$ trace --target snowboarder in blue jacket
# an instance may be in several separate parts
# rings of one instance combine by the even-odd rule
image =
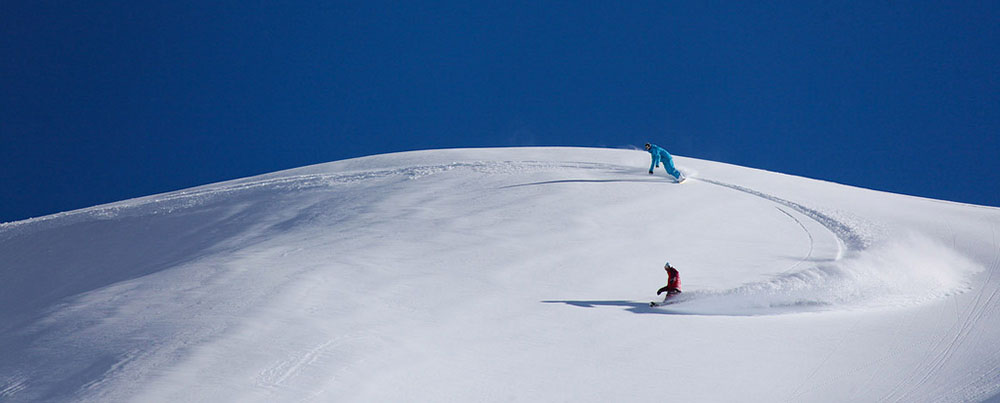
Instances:
[[[669,175],[673,176],[676,181],[681,182],[685,179],[682,174],[678,171],[674,165],[672,157],[666,150],[654,144],[646,143],[645,146],[645,150],[651,154],[652,160],[648,173],[652,176],[654,168],[658,167],[662,161],[665,170]]]

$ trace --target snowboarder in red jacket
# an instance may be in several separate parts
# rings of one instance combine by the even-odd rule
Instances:
[[[657,296],[665,292],[666,292],[668,297],[674,294],[681,293],[681,284],[679,276],[679,272],[667,262],[664,267],[664,269],[668,274],[668,278],[667,285],[661,288],[657,292]]]

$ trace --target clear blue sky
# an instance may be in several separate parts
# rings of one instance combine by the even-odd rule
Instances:
[[[992,1],[891,2],[624,1],[594,2],[337,2],[251,1],[85,2],[8,0],[0,5],[0,221],[9,221],[304,165],[380,153],[429,148],[553,145],[618,147],[652,141],[679,155],[708,159],[900,193],[1000,207],[1000,56],[1000,3]]]

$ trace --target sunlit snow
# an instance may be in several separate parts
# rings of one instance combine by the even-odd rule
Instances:
[[[648,176],[649,155],[639,150],[570,148],[443,149],[380,155],[300,168],[0,225],[0,401],[574,401],[981,401],[1000,394],[1000,209],[903,196],[680,156],[675,161],[690,180],[676,185],[660,171]],[[649,307],[666,278],[661,266],[668,260],[681,271],[684,292],[676,304]]]

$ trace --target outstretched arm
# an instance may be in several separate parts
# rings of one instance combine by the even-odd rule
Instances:
[[[669,285],[663,287],[659,289],[658,288],[657,295],[663,294],[661,293],[666,292],[667,292],[670,287]]]
[[[652,173],[654,168],[658,165],[660,161],[660,157],[658,153],[651,153],[652,161],[649,169],[649,173]]]

